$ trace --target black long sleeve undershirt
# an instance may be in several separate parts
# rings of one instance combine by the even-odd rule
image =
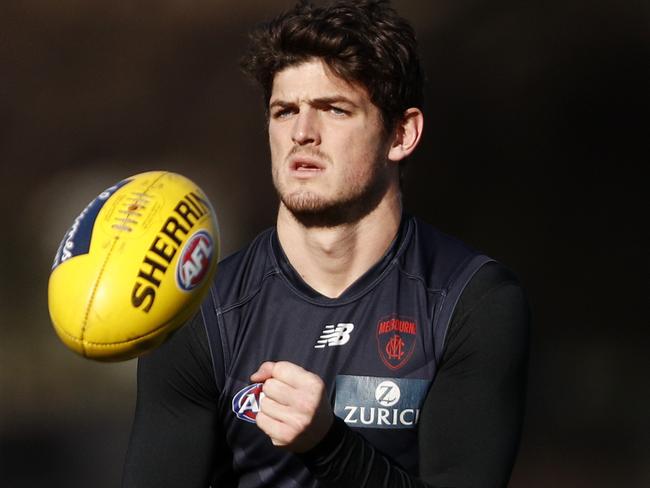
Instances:
[[[524,406],[528,344],[528,305],[521,287],[509,271],[497,263],[490,263],[477,272],[463,293],[455,310],[439,370],[420,414],[419,428],[419,450],[420,472],[418,477],[408,474],[338,419],[320,444],[300,457],[324,486],[351,487],[434,487],[505,486],[510,476],[519,441]],[[138,361],[138,397],[134,422],[123,479],[123,487],[216,487],[236,486],[229,469],[230,461],[216,413],[217,388],[214,380],[208,343],[201,319],[197,318],[185,326],[160,348]]]

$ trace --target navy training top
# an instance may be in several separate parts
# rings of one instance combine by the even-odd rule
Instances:
[[[326,486],[328,479],[339,479],[337,486],[395,486],[399,480],[415,479],[432,467],[427,457],[427,466],[422,466],[423,437],[421,422],[432,420],[425,410],[436,411],[437,405],[426,407],[444,359],[451,318],[468,283],[481,267],[501,270],[499,284],[514,282],[511,275],[504,279],[503,268],[459,242],[412,217],[405,217],[394,241],[383,258],[336,299],[327,298],[311,289],[291,266],[281,249],[274,228],[263,233],[246,248],[221,262],[215,282],[201,309],[203,335],[198,340],[209,344],[213,384],[209,408],[211,431],[202,443],[212,458],[204,461],[210,472],[201,474],[216,486],[262,487]],[[250,383],[249,376],[266,360],[287,360],[319,375],[326,383],[331,404],[338,420],[321,444],[305,455],[296,455],[274,447],[266,435],[254,425],[261,387]],[[146,466],[136,467],[135,459],[147,458],[140,450],[147,429],[143,411],[157,408],[146,404],[139,384],[138,410],[125,471],[125,486],[155,486],[146,484],[130,484],[129,479],[145,478]],[[503,435],[508,439],[499,470],[499,479],[507,481],[516,450],[523,407],[521,370],[519,366],[516,392],[508,400],[518,415]],[[527,335],[523,331],[511,359],[525,366]],[[366,470],[352,469],[351,462],[363,461]],[[460,411],[465,406],[456,399],[454,408]],[[368,481],[380,475],[381,483]],[[448,446],[438,445],[433,450],[444,450]],[[351,484],[341,485],[341,476]],[[481,290],[483,300],[487,290]]]

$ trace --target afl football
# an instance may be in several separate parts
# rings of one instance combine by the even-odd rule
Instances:
[[[215,273],[219,256],[219,235],[215,212],[202,190],[186,177],[167,171],[152,171],[129,177],[106,189],[86,206],[65,234],[56,254],[49,279],[48,292],[49,312],[55,331],[66,346],[84,357],[102,361],[118,361],[133,358],[158,346],[197,311]]]

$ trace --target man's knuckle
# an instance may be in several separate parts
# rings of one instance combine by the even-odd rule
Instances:
[[[281,377],[285,374],[286,370],[286,362],[282,361],[280,361],[274,364],[273,373],[274,377]]]
[[[265,381],[263,386],[262,389],[264,392],[268,394],[268,393],[272,392],[276,385],[274,383],[278,380],[274,380],[274,378],[270,378]]]

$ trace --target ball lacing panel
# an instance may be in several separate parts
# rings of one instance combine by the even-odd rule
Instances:
[[[122,208],[118,209],[118,213],[123,215],[116,219],[116,221],[112,226],[113,229],[120,231],[132,232],[132,227],[138,223],[137,218],[142,217],[141,211],[146,209],[151,200],[149,196],[145,193],[139,192],[131,192],[132,196],[125,198],[122,204]]]

